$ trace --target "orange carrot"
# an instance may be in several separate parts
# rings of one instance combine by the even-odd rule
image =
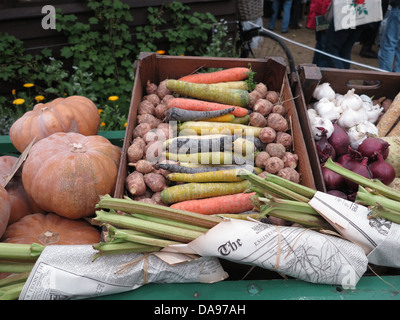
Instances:
[[[212,72],[204,73],[197,73],[188,75],[180,78],[179,80],[184,81],[195,83],[199,83],[208,84],[223,82],[232,81],[237,81],[247,79],[249,74],[250,70],[249,68],[241,67],[235,67]]]
[[[207,215],[228,213],[229,214],[234,214],[252,210],[254,207],[250,199],[255,193],[240,193],[229,195],[220,196],[201,199],[181,201],[170,206],[172,208],[193,212]]]
[[[212,111],[230,108],[234,107],[234,110],[230,113],[236,117],[242,117],[248,115],[248,109],[241,107],[224,104],[219,103],[187,98],[174,98],[168,101],[168,108],[178,108],[187,110],[204,111]]]

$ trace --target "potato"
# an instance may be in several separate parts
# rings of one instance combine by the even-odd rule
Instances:
[[[273,113],[277,113],[283,116],[285,116],[286,112],[286,110],[284,106],[280,104],[277,104],[273,106],[272,111]]]
[[[166,188],[167,188],[167,185],[165,177],[160,174],[156,173],[147,173],[149,174],[145,174],[144,177],[143,177],[146,184],[153,192],[160,192]]]
[[[294,168],[286,167],[279,170],[277,175],[287,180],[289,180],[293,182],[298,183],[300,182],[300,175]]]
[[[144,123],[148,123],[150,124],[152,129],[157,128],[157,127],[162,121],[154,116],[150,114],[143,114],[137,116],[138,122],[140,124]]]
[[[285,152],[285,154],[282,159],[285,167],[289,167],[294,169],[297,167],[299,158],[297,154],[289,152]]]
[[[270,113],[267,118],[267,125],[272,128],[276,131],[279,132],[279,131],[284,132],[288,130],[289,128],[288,121],[281,115],[277,113]]]
[[[265,150],[271,157],[277,157],[281,159],[282,159],[285,154],[286,150],[285,146],[279,143],[268,143]]]
[[[136,162],[137,163],[132,164],[138,172],[145,174],[152,172],[155,170],[151,163],[149,161],[142,159]]]
[[[250,102],[248,107],[251,109],[253,109],[255,104],[261,97],[260,93],[256,90],[254,90],[250,92],[249,95]]]
[[[266,85],[265,84],[260,82],[256,85],[255,90],[260,94],[260,98],[264,99],[266,97],[268,90]]]
[[[155,110],[155,115],[158,119],[163,120],[165,118],[165,114],[167,110],[167,108],[166,104],[162,103],[160,103],[156,105]]]
[[[151,199],[156,202],[155,203],[159,205],[168,206],[168,205],[163,202],[161,196],[161,192],[156,192],[152,195]]]
[[[147,100],[147,101],[151,102],[154,107],[158,105],[161,101],[161,100],[156,93],[151,93],[153,94],[149,94],[143,97],[143,100]]]
[[[290,134],[286,132],[277,132],[276,139],[276,143],[280,143],[281,144],[287,149],[288,149],[291,147],[292,143],[292,138],[291,134]]]
[[[147,84],[146,85],[146,94],[155,94],[157,91],[157,85],[153,83],[148,80]]]
[[[128,162],[136,162],[143,158],[145,143],[143,139],[139,137],[139,138],[134,139],[134,140],[127,150],[127,154]]]
[[[146,133],[152,129],[151,125],[148,123],[140,123],[134,128],[133,133],[134,138],[141,137],[143,137]]]
[[[149,114],[154,115],[155,113],[155,108],[153,104],[149,101],[148,100],[144,100],[139,104],[138,111],[138,115]]]
[[[166,81],[168,80],[164,80],[162,81],[161,81],[157,89],[157,94],[160,99],[163,99],[165,96],[170,95],[171,95],[171,91],[166,87]]]
[[[277,157],[271,157],[266,161],[265,166],[265,171],[269,172],[267,173],[275,174],[279,172],[280,170],[284,168],[284,165],[283,160]]]
[[[266,96],[267,97],[265,98],[274,104],[278,103],[279,99],[279,93],[275,91],[268,91]]]
[[[262,151],[258,153],[255,160],[255,165],[260,168],[263,169],[264,169],[267,161],[270,157],[270,156],[266,151]]]
[[[260,141],[264,143],[269,143],[273,142],[276,138],[276,132],[273,128],[269,127],[265,127],[260,130],[259,137]]]
[[[267,123],[267,121],[263,115],[261,113],[257,112],[252,112],[249,117],[250,119],[249,123],[251,126],[260,127],[265,127]]]
[[[125,185],[127,190],[133,195],[143,195],[146,191],[146,185],[145,183],[143,174],[137,171],[134,171],[127,176],[125,180]]]
[[[273,105],[269,100],[263,99],[259,99],[254,105],[253,110],[256,112],[258,112],[264,116],[266,116],[271,113],[272,109],[273,109]]]

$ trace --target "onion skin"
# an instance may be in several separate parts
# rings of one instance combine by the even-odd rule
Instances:
[[[368,158],[364,157],[358,164],[354,164],[350,170],[358,174],[367,178],[372,179],[372,174],[370,169],[368,165]],[[345,179],[345,183],[347,186],[349,193],[356,192],[358,189],[358,184],[354,182],[347,179]]]
[[[328,190],[327,193],[334,196],[344,199],[347,199],[347,195],[343,192],[339,190]]]
[[[321,168],[322,173],[325,185],[327,191],[334,190],[338,190],[342,189],[345,185],[345,179],[340,175],[326,168],[322,165]]]
[[[390,144],[382,139],[375,137],[368,137],[359,145],[358,150],[363,156],[369,158],[369,160],[376,160],[376,157],[378,153],[382,155],[384,160],[388,157]]]
[[[370,163],[369,167],[372,174],[372,177],[376,179],[381,181],[382,183],[386,185],[390,185],[394,180],[396,176],[395,170],[394,167],[385,161],[382,154],[378,153],[376,155],[377,159],[371,163]]]

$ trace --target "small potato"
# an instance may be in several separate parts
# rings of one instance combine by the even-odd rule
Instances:
[[[156,202],[155,203],[159,205],[168,206],[168,205],[163,202],[161,196],[161,192],[155,192],[151,198],[151,199]]]
[[[276,132],[273,128],[269,127],[265,127],[260,130],[259,137],[260,141],[264,143],[269,143],[273,142],[276,138]]]
[[[155,115],[148,114],[137,115],[138,123],[140,124],[145,123],[149,123],[152,129],[157,128],[157,127],[161,122],[162,121],[154,116]]]
[[[137,196],[143,195],[146,191],[146,185],[145,183],[143,174],[137,171],[134,171],[127,176],[125,180],[125,185],[126,189],[130,192],[130,194]]]
[[[167,108],[166,104],[162,103],[159,103],[155,108],[155,115],[158,119],[163,120],[165,118],[165,114],[167,110]]]
[[[260,98],[264,99],[266,97],[268,90],[266,85],[265,84],[260,82],[256,85],[255,90],[260,94]]]
[[[166,80],[162,80],[164,81],[161,81],[157,89],[157,94],[160,99],[163,99],[165,96],[170,95],[171,95],[171,91],[166,87]]]
[[[147,95],[143,97],[143,100],[147,100],[147,101],[151,102],[154,107],[158,105],[161,101],[161,100],[156,93],[152,93],[152,94]]]
[[[270,157],[270,156],[266,151],[262,151],[258,153],[255,160],[255,165],[259,168],[264,169],[267,161]]]
[[[137,125],[133,131],[133,134],[134,138],[141,137],[143,137],[146,133],[152,129],[151,125],[148,123],[141,123]]]
[[[144,180],[147,186],[154,192],[160,192],[166,188],[167,188],[167,185],[165,177],[160,174],[156,173],[149,173],[144,175]]]
[[[128,162],[136,162],[143,158],[145,143],[143,139],[141,138],[136,138],[128,148],[127,150],[127,154]],[[136,139],[140,139],[141,140],[136,140]]]
[[[287,149],[288,149],[291,147],[292,143],[292,138],[291,134],[290,134],[286,132],[277,132],[276,139],[276,143],[280,143],[281,144]]]
[[[161,159],[158,159],[162,156],[163,148],[163,141],[152,141],[147,144],[144,150],[144,156],[147,161],[154,165],[155,164]]]
[[[266,99],[273,103],[274,104],[278,103],[279,99],[279,93],[275,91],[271,91],[271,90],[267,92]]]
[[[282,159],[285,154],[286,150],[286,149],[282,144],[278,143],[268,143],[265,150],[271,157],[277,157],[281,159]]]
[[[277,113],[283,116],[285,116],[286,112],[286,108],[282,105],[281,104],[277,104],[273,106],[272,111],[273,113]]]
[[[149,161],[142,159],[133,164],[133,165],[138,172],[145,174],[152,172],[155,170],[151,163]]]
[[[250,115],[250,120],[249,122],[251,126],[260,127],[265,127],[267,123],[267,121],[266,119],[261,113],[257,112],[252,112]]]
[[[297,167],[299,158],[297,154],[289,152],[285,152],[285,154],[282,159],[285,167],[289,167],[294,169]]]
[[[153,104],[149,101],[148,100],[144,100],[139,104],[138,111],[138,115],[149,114],[154,115],[155,113],[155,108]]]
[[[280,131],[284,132],[288,130],[289,128],[288,121],[281,115],[277,113],[270,113],[267,118],[267,125],[272,128],[276,131],[278,132]]]
[[[300,181],[300,174],[294,169],[289,167],[285,167],[285,168],[280,169],[278,173],[278,176],[290,181],[297,183],[301,182]]]
[[[284,168],[284,165],[283,160],[277,157],[271,157],[266,161],[265,166],[265,171],[269,172],[267,173],[275,174],[279,172],[280,170]]]
[[[160,140],[165,140],[166,140],[173,136],[173,130],[171,126],[167,123],[160,123],[157,127],[157,129],[162,131],[163,133],[163,137],[161,138],[160,136]],[[161,136],[161,133],[160,134]]]
[[[175,97],[171,94],[168,94],[164,96],[161,101],[162,104],[168,105],[169,100],[173,99]]]
[[[148,80],[147,84],[146,85],[146,94],[156,94],[157,90],[157,85],[153,83]]]
[[[249,102],[249,108],[253,109],[255,104],[256,104],[256,103],[261,97],[260,93],[256,90],[254,90],[249,93],[250,104]]]
[[[258,112],[264,116],[266,116],[271,113],[272,109],[273,109],[273,105],[269,100],[263,99],[259,99],[254,105],[253,110],[257,112]]]

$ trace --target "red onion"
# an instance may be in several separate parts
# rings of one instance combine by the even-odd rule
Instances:
[[[342,175],[336,173],[326,168],[322,165],[321,164],[321,169],[325,186],[327,190],[327,191],[332,190],[339,190],[343,188],[345,180]]]
[[[371,163],[370,163],[369,167],[372,174],[372,177],[379,180],[386,185],[389,185],[394,180],[396,175],[395,170],[391,164],[387,163],[384,159],[383,155],[379,153],[376,154],[377,159]]]
[[[343,192],[339,190],[328,190],[327,193],[334,196],[345,199],[347,199],[347,195]]]
[[[336,154],[336,156],[339,156],[347,153],[350,145],[350,142],[349,137],[345,130],[336,123],[333,124],[334,128],[334,129],[328,141],[332,146],[335,150]]]
[[[360,162],[356,163],[354,163],[351,169],[351,171],[367,178],[372,179],[372,174],[368,165],[368,158],[364,157]],[[345,179],[345,183],[350,193],[358,190],[358,184],[354,182],[347,179]]]
[[[323,163],[329,158],[335,159],[336,155],[335,149],[332,146],[328,141],[327,135],[327,131],[326,129],[322,127],[320,127],[316,128],[322,131],[321,138],[320,140],[316,141],[316,147],[320,162]]]
[[[359,145],[358,150],[364,157],[368,157],[371,160],[375,160],[378,153],[382,155],[384,160],[385,159],[386,159],[389,153],[389,143],[385,141],[382,139],[374,137],[368,137]]]
[[[336,162],[343,166],[345,168],[351,170],[354,165],[358,165],[363,158],[363,157],[358,151],[353,149],[349,146],[348,149],[348,153],[339,156],[336,160]]]

